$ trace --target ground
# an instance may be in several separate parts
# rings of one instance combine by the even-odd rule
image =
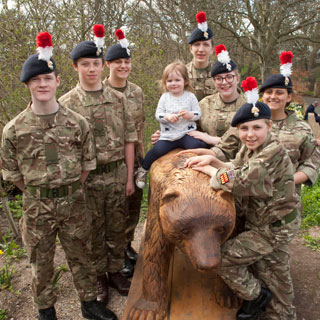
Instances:
[[[304,245],[303,233],[301,231],[291,243],[291,248],[292,256],[291,267],[295,293],[295,305],[297,309],[297,320],[320,320],[320,253]],[[5,309],[9,320],[29,320],[37,319],[37,310],[33,304],[31,292],[31,269],[26,258],[23,258],[13,262],[14,267],[16,271],[13,277],[13,291],[4,290],[0,291],[0,309]],[[59,320],[77,320],[82,319],[78,297],[73,285],[70,272],[67,270],[59,281],[57,290],[58,300],[56,307]],[[108,307],[114,311],[120,320],[122,316],[125,306],[126,298],[121,296],[114,290],[110,288],[109,290],[111,297]],[[63,252],[59,244],[57,248],[55,262],[56,266],[65,265],[66,263]],[[138,250],[143,228],[141,222],[136,229],[136,238],[133,246]],[[315,238],[320,237],[320,227],[316,227],[308,230],[309,234]],[[4,254],[0,258],[0,267],[4,266]]]

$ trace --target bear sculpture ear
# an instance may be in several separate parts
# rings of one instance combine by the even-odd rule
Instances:
[[[178,198],[179,196],[180,198],[180,193],[177,191],[167,190],[167,191],[163,196],[161,200],[161,205],[166,204]]]

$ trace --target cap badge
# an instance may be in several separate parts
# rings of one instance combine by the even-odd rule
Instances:
[[[53,63],[50,59],[47,63],[50,70],[53,70],[54,68]]]
[[[259,111],[260,111],[255,105],[253,108],[252,106],[251,112],[253,113],[254,117],[258,117],[259,115]]]
[[[285,77],[285,85],[288,86],[289,82],[289,78],[287,77]]]

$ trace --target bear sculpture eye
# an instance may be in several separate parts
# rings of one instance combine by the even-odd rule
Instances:
[[[225,232],[225,228],[222,226],[220,227],[218,227],[214,229],[215,231],[216,232],[222,234]]]
[[[180,196],[180,193],[175,191],[173,192],[167,193],[163,196],[162,200],[162,204],[165,204],[169,202],[174,200]]]

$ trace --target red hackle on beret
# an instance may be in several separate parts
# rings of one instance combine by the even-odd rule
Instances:
[[[53,46],[52,41],[52,37],[50,33],[46,32],[41,32],[40,34],[39,32],[36,38],[36,41],[37,47],[45,48],[46,47],[51,47]]]
[[[206,14],[204,11],[201,11],[196,14],[196,18],[197,22],[201,24],[202,23],[207,21]]]

